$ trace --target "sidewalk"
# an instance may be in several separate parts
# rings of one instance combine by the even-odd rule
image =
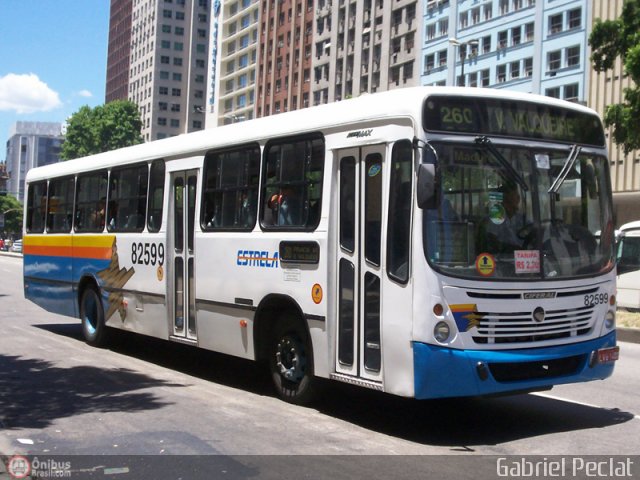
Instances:
[[[633,343],[640,343],[640,328],[621,327],[617,327],[616,332],[617,330],[617,340],[619,341]]]

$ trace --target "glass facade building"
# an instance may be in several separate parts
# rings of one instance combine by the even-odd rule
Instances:
[[[584,103],[588,95],[588,38],[591,22],[589,4],[584,0],[511,0],[465,1],[431,0],[424,3],[424,24],[422,50],[422,85],[464,85],[474,87],[501,88],[544,95]]]

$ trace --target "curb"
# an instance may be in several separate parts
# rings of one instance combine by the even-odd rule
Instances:
[[[619,341],[633,343],[640,343],[640,328],[618,327],[616,328],[617,336],[617,340]]]

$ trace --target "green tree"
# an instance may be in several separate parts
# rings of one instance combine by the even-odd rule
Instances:
[[[132,145],[142,143],[141,130],[142,124],[137,105],[127,100],[117,100],[94,108],[84,106],[71,116],[67,125],[67,132],[61,150],[61,160],[68,160]]]
[[[625,72],[633,82],[632,86],[624,90],[624,103],[607,105],[604,117],[605,126],[612,127],[613,138],[615,142],[623,147],[626,153],[640,148],[640,90],[638,86],[640,82],[640,0],[625,0],[621,16],[614,20],[602,21],[597,19],[589,39],[589,43],[592,48],[592,56],[593,66],[596,71],[601,72],[613,69],[616,60],[619,56],[623,62]]]
[[[19,234],[22,230],[23,208],[20,202],[14,197],[10,195],[0,196],[0,215],[4,215],[4,227],[0,228],[0,236],[10,236]]]

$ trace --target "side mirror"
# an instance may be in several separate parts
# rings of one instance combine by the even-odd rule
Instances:
[[[422,209],[430,209],[435,208],[436,201],[436,166],[432,163],[424,163],[419,165],[417,181],[417,199],[418,207]]]

